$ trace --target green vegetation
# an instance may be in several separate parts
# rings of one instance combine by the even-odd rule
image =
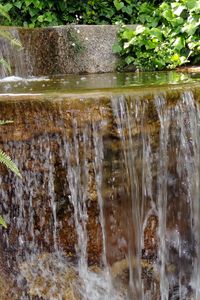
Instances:
[[[58,1],[50,0],[1,0],[1,6],[5,13],[10,16],[10,20],[2,15],[1,24],[5,25],[26,26],[31,28],[36,27],[52,26],[72,23],[81,24],[114,24],[117,22],[122,22],[127,24],[131,24],[135,23],[137,12],[140,6],[145,0],[138,1],[136,0],[105,0],[101,1],[97,0],[56,0]],[[147,2],[157,4],[162,1],[156,0],[147,1]]]
[[[0,20],[1,24],[8,25],[23,26],[32,28],[37,27],[52,26],[66,24],[114,24],[118,23],[122,25],[118,37],[118,43],[113,47],[113,51],[121,57],[121,68],[126,66],[133,65],[140,70],[153,70],[172,69],[185,64],[198,64],[200,60],[200,0],[168,0],[164,1],[160,0],[105,0],[101,1],[97,0],[49,0],[45,1],[41,0],[1,0],[0,9]],[[121,24],[139,24],[135,30],[126,27]],[[2,61],[6,67],[6,62]]]
[[[164,2],[157,7],[144,3],[140,7],[137,19],[137,23],[142,24],[137,26],[135,30],[134,30],[123,25],[119,32],[117,44],[113,46],[113,51],[121,57],[121,68],[133,64],[138,70],[153,70],[172,69],[185,64],[189,63],[194,65],[200,62],[200,0],[178,0],[175,2],[170,3]]]
[[[21,174],[20,174],[19,170],[16,165],[6,153],[0,149],[0,163],[4,164],[5,166],[15,174],[21,178]],[[5,221],[1,215],[0,218],[0,225],[1,225],[6,228],[7,226]],[[0,125],[4,125],[10,123],[12,123],[12,121],[0,121]]]
[[[14,37],[13,36],[9,31],[1,29],[0,32],[0,38],[2,38],[8,41],[11,45],[12,46],[17,48],[20,49],[22,48],[22,46],[19,40],[18,40]],[[10,22],[11,22],[10,16],[9,15],[4,7],[0,4],[0,17],[1,17]],[[0,57],[0,65],[2,65],[10,74],[11,72],[11,67],[9,63],[2,57]],[[1,122],[0,124],[1,126]]]

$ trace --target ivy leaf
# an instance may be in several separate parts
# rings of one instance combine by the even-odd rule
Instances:
[[[39,15],[41,16],[38,16],[37,20],[42,23],[44,20],[44,15]]]
[[[167,21],[171,22],[171,19],[172,21],[174,17],[172,12],[171,9],[169,9],[163,12],[163,16]]]
[[[27,7],[32,3],[32,0],[25,0],[25,3]]]
[[[145,44],[145,46],[147,50],[150,49],[155,49],[157,47],[157,43],[155,40],[155,42],[152,40],[147,40]]]
[[[124,31],[122,35],[122,37],[124,40],[128,40],[132,39],[135,35],[135,32],[132,30],[127,29],[127,30]]]
[[[32,8],[32,6],[29,10],[30,16],[32,17],[36,16],[39,12],[37,8]]]
[[[152,36],[152,37],[156,38],[160,41],[162,41],[163,34],[162,33],[160,29],[158,28],[152,28],[150,33]]]
[[[180,14],[187,8],[185,6],[181,5],[178,3],[172,3],[171,7],[172,5],[174,15],[178,16],[182,15]]]
[[[193,35],[200,24],[200,22],[195,22],[196,21],[189,23],[189,22],[185,24],[183,28],[182,27],[182,32],[187,32],[187,34],[191,36],[192,35]]]
[[[200,1],[198,0],[186,0],[186,6],[187,6],[189,10],[194,11],[198,9],[200,9]]]
[[[22,7],[22,2],[21,1],[17,1],[13,4],[19,9],[23,8]]]
[[[146,28],[144,26],[140,25],[138,25],[135,30],[136,35],[137,34],[140,34],[145,31]]]
[[[120,10],[124,7],[124,3],[118,0],[114,0],[114,5],[118,12]]]
[[[128,65],[132,63],[133,63],[134,59],[132,56],[127,56],[129,57],[126,57],[125,61],[127,64]]]
[[[179,51],[185,47],[185,40],[181,37],[177,37],[173,44],[173,46],[176,50],[180,50]]]
[[[114,44],[112,48],[113,53],[116,53],[114,54],[119,53],[122,51],[122,47],[118,44]]]
[[[127,6],[127,8],[125,5],[122,9],[122,11],[126,13],[130,16],[132,15],[133,11],[132,7],[131,6]]]

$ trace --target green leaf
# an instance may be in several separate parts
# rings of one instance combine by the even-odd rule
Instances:
[[[140,33],[145,32],[143,31],[147,28],[141,25],[138,25],[135,30],[136,35],[137,34],[142,34]]]
[[[41,15],[39,16],[38,16],[37,20],[42,23],[44,21],[44,17],[45,16]]]
[[[14,38],[13,39],[12,38],[10,42],[12,46],[17,47],[20,49],[22,49],[22,45],[20,41],[18,39]]]
[[[172,6],[174,15],[179,16],[182,14],[182,13],[186,8],[187,7],[179,4],[181,3],[172,3],[171,6]]]
[[[172,61],[175,62],[180,60],[180,55],[177,53],[175,53],[171,58]]]
[[[5,228],[7,228],[7,225],[5,221],[1,215],[0,217],[0,225],[4,227]]]
[[[17,1],[13,4],[19,9],[23,8],[22,7],[22,2],[21,1]]]
[[[126,29],[125,29],[122,35],[122,39],[127,40],[128,40],[132,39],[135,35],[135,31],[134,30]]]
[[[0,125],[4,125],[9,124],[14,122],[10,120],[9,120],[0,120]]]
[[[196,22],[194,21],[190,23],[189,22],[184,25],[182,29],[182,32],[186,32],[188,35],[192,36],[195,32],[199,26],[200,24],[200,22]]]
[[[32,2],[32,0],[25,0],[26,7],[27,6],[29,6]]]
[[[173,44],[172,44],[175,49],[180,51],[182,49],[185,47],[185,40],[181,37],[177,37]]]
[[[22,177],[17,166],[16,165],[7,154],[0,149],[0,163],[2,163],[10,170],[14,173],[21,178],[22,178]]]
[[[31,17],[32,17],[36,16],[39,12],[40,11],[36,8],[30,8],[29,11]]]
[[[113,53],[118,54],[116,53],[120,53],[122,51],[122,47],[118,44],[114,44],[112,48]]]
[[[4,5],[4,8],[7,13],[13,8],[13,4],[9,3],[8,3]]]
[[[7,19],[9,21],[11,21],[10,17],[6,10],[4,6],[0,4],[0,15]]]
[[[152,41],[154,40],[146,40],[145,44],[145,48],[148,50],[149,49],[155,49],[157,47],[157,43],[155,42]]]
[[[132,6],[124,6],[122,9],[122,11],[126,13],[130,16],[132,15],[133,11]]]
[[[12,45],[17,47],[22,48],[22,46],[19,40],[13,37],[11,33],[8,31],[4,30],[0,30],[0,37],[4,38],[5,39],[12,44]]]
[[[174,17],[172,11],[169,9],[165,11],[164,10],[163,14],[162,14],[165,19],[170,22],[172,21]]]
[[[150,32],[150,35],[154,38],[156,38],[160,41],[162,41],[163,37],[162,31],[158,28],[152,28]]]
[[[200,1],[198,0],[186,0],[186,6],[187,6],[189,10],[196,11],[194,10],[200,9]]]
[[[120,10],[124,7],[124,3],[118,0],[114,0],[114,5],[118,12]]]
[[[3,58],[0,58],[0,65],[2,65],[9,73],[10,75],[11,73],[11,67],[9,63]]]
[[[127,57],[126,57],[125,61],[127,65],[131,64],[132,62],[133,64],[134,58],[135,57],[129,56]]]

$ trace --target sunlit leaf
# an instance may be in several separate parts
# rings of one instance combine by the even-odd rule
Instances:
[[[0,216],[0,225],[4,227],[5,228],[7,228],[7,225],[5,221],[1,215]]]
[[[118,12],[120,10],[124,7],[124,3],[118,0],[114,0],[114,5]]]
[[[4,6],[0,4],[0,15],[7,19],[9,21],[11,21],[10,17],[6,10]]]
[[[9,120],[0,120],[0,125],[4,125],[9,124],[14,122],[10,120]]]
[[[8,155],[0,149],[0,163],[4,164],[7,168],[13,172],[18,176],[21,178],[22,177],[17,166],[16,165],[11,159],[9,155]]]
[[[135,30],[136,35],[137,34],[141,34],[140,33],[144,32],[145,28],[144,26],[140,25],[138,25]]]
[[[184,48],[185,44],[185,40],[181,37],[177,37],[173,44],[173,47],[178,50],[182,50],[180,49]]]
[[[0,58],[0,65],[2,65],[5,69],[6,70],[11,74],[11,67],[9,63],[3,58]]]

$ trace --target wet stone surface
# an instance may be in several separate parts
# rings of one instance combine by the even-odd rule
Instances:
[[[114,286],[113,299],[131,299],[132,295],[141,295],[140,289],[135,285],[133,290],[130,285],[132,269],[135,282],[143,283],[146,296],[150,295],[151,300],[159,300],[160,290],[165,279],[169,282],[169,295],[172,300],[180,282],[185,290],[185,297],[192,297],[190,283],[193,272],[192,265],[197,254],[195,243],[195,227],[188,221],[191,217],[196,225],[189,191],[195,197],[197,190],[190,183],[190,165],[195,169],[193,161],[196,151],[195,128],[191,127],[193,117],[198,115],[199,89],[195,84],[193,89],[189,88],[183,96],[183,87],[172,89],[156,89],[108,93],[73,95],[9,95],[0,97],[0,119],[14,120],[13,123],[0,127],[0,147],[14,159],[22,173],[22,179],[17,178],[2,166],[0,212],[4,217],[8,225],[8,229],[1,228],[0,246],[1,258],[0,270],[2,270],[2,295],[6,295],[7,289],[4,283],[7,282],[22,300],[33,299],[52,300],[57,299],[80,300],[85,286],[90,288],[94,278],[99,285],[100,299],[107,288],[110,279]],[[184,157],[190,157],[190,164],[182,164]],[[159,267],[165,265],[164,280]],[[164,241],[165,251],[160,246]],[[186,136],[183,144],[180,139]],[[183,118],[179,115],[183,110]],[[183,135],[176,135],[177,131]]]

